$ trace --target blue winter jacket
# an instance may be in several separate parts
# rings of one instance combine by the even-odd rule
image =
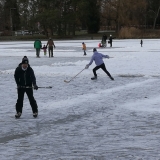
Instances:
[[[104,55],[100,53],[99,53],[96,51],[95,51],[91,59],[89,64],[87,65],[91,65],[93,62],[94,60],[97,67],[98,66],[104,63],[103,60],[103,58],[109,58],[109,56],[108,55]]]

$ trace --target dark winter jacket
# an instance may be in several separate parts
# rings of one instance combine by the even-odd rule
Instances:
[[[112,43],[112,39],[114,39],[110,36],[109,40],[110,42],[111,43]]]
[[[28,65],[27,71],[26,69],[25,71],[23,70],[22,69],[21,63],[16,69],[14,75],[15,80],[17,85],[22,86],[31,86],[36,84],[36,80],[33,69]]]
[[[106,42],[107,38],[106,34],[105,36],[104,34],[102,37],[102,42]]]

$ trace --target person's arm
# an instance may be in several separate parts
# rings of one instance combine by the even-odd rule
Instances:
[[[34,43],[34,49],[35,47],[36,40]]]
[[[94,58],[94,57],[93,55],[88,65],[90,66],[93,62]]]
[[[46,48],[47,47],[49,43],[47,42]]]
[[[19,78],[18,74],[19,76],[18,69],[17,67],[14,74],[15,81],[18,87],[19,83]]]
[[[107,59],[111,58],[107,55],[101,54],[103,58],[109,58]]]
[[[39,41],[40,45],[40,49],[42,46],[42,44],[40,40]]]
[[[55,43],[54,45],[54,41],[53,44],[54,48],[56,48]]]
[[[88,63],[85,67],[85,69],[88,69],[91,64],[93,63],[94,57],[93,55],[89,63],[89,65]]]
[[[36,78],[34,72],[32,68],[30,68],[30,72],[33,85],[36,85]]]
[[[35,90],[38,90],[38,87],[36,83],[36,78],[34,72],[32,68],[29,69],[31,69],[30,72],[32,80],[32,84],[33,84]]]

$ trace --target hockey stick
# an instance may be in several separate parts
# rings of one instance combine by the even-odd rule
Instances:
[[[82,70],[76,75],[69,80],[70,81],[64,80],[64,82],[68,83],[74,79],[76,77],[84,70],[85,70],[85,68]]]
[[[39,87],[37,88],[42,88],[51,89],[53,87],[49,86],[47,87]]]
[[[27,88],[33,88],[35,87],[27,86],[22,86],[16,89]],[[53,87],[49,86],[46,86],[48,87],[39,87],[37,88],[42,88],[51,89]]]

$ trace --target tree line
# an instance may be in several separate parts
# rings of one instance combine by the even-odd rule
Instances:
[[[85,30],[89,33],[96,33],[102,28],[106,29],[106,27],[114,28],[118,33],[122,27],[130,27],[132,26],[141,27],[145,29],[149,28],[156,29],[156,27],[160,25],[160,0],[46,0],[0,0],[0,30],[6,31],[25,30],[43,32],[46,36],[55,34],[64,36],[69,35],[75,35],[76,31]]]

